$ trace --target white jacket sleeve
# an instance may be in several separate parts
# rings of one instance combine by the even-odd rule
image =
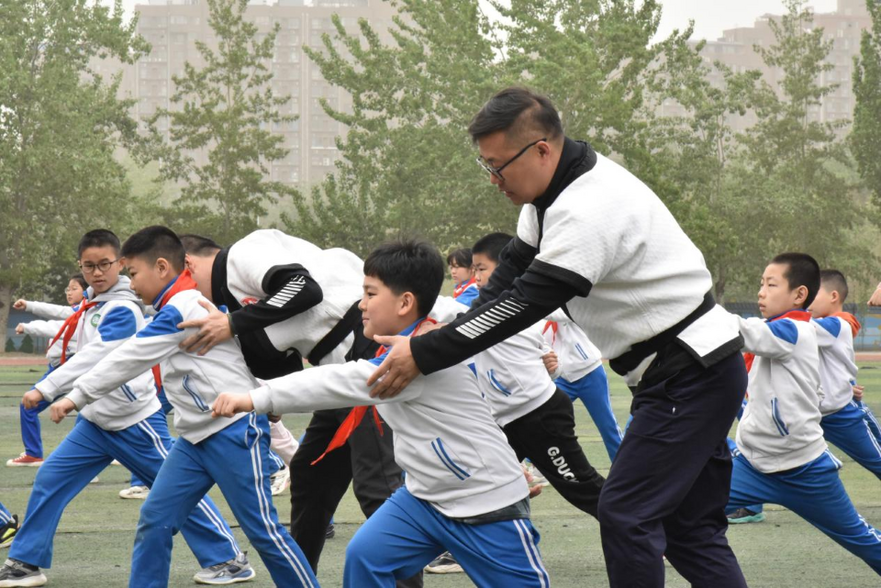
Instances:
[[[26,301],[26,311],[45,319],[56,320],[63,320],[75,313],[72,307],[65,305],[59,305],[50,303],[31,301]]]
[[[53,371],[34,387],[43,394],[44,399],[50,402],[71,390],[74,382],[89,371],[113,350],[120,346],[137,331],[138,322],[132,309],[126,306],[117,306],[103,316],[97,328],[96,339],[79,349],[75,355]],[[103,373],[101,377],[109,377]]]
[[[59,320],[53,320],[49,321],[43,320],[35,320],[27,323],[23,323],[23,329],[25,334],[40,337],[52,338],[56,335],[63,325],[63,321]]]
[[[310,412],[316,410],[372,405],[413,400],[422,394],[424,387],[424,378],[418,377],[412,382],[396,397],[384,400],[370,397],[370,390],[365,383],[376,368],[375,364],[365,359],[341,364],[331,364],[312,368],[267,381],[265,385],[250,392],[257,413],[271,413],[277,415],[294,412]]]
[[[850,329],[850,324],[841,324],[844,322],[837,317],[823,317],[825,318],[816,319],[812,321],[815,327],[818,345],[821,349],[832,347],[837,341],[842,328]]]
[[[470,308],[458,302],[452,297],[440,295],[437,299],[434,306],[429,314],[430,317],[441,323],[448,323],[454,321],[460,314],[467,313]]]
[[[181,352],[179,345],[188,335],[196,332],[196,329],[181,330],[176,327],[183,320],[180,313],[172,306],[168,305],[146,326],[105,357],[91,370],[73,383],[73,390],[67,397],[79,408],[95,401],[177,353]]]
[[[744,339],[744,350],[759,356],[775,359],[786,359],[793,353],[798,337],[798,331],[794,322],[789,319],[783,319],[771,322],[767,322],[756,317],[746,318],[734,316],[739,323],[740,331]]]

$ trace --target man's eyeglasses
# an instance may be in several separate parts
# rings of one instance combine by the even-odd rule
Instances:
[[[505,178],[502,175],[502,171],[525,153],[529,149],[538,143],[543,141],[547,141],[547,138],[542,138],[528,144],[515,155],[501,166],[497,167],[490,166],[482,156],[478,156],[476,160],[479,165],[486,171],[496,178],[501,182],[505,182]]]
[[[98,269],[103,273],[107,272],[112,265],[113,264],[120,260],[118,259],[112,261],[108,260],[101,261],[97,264],[85,263],[79,263],[80,269],[85,273],[91,274],[95,272],[96,269]]]

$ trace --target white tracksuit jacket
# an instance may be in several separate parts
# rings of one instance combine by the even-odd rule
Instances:
[[[547,318],[557,324],[557,330],[546,323],[542,333],[545,339],[558,356],[560,377],[569,382],[576,382],[603,365],[600,351],[589,339],[584,330],[572,321],[562,310],[558,310]]]
[[[35,320],[23,324],[24,333],[32,336],[47,338],[51,341],[62,326],[65,319],[71,315],[77,307],[32,301],[26,301],[26,311],[47,320]],[[62,352],[62,343],[60,339],[47,349],[46,356],[48,363],[53,367],[57,367],[60,363]],[[68,358],[76,352],[76,340],[74,336],[69,343],[67,354]]]
[[[820,378],[823,395],[820,404],[821,415],[825,416],[839,411],[853,399],[853,385],[856,381],[858,369],[855,360],[853,329],[847,321],[837,315],[818,319],[812,321],[816,328],[820,355]]]
[[[406,473],[405,484],[413,495],[428,502],[445,516],[458,518],[475,516],[494,511],[518,502],[528,495],[528,488],[517,458],[491,414],[487,403],[482,399],[473,374],[465,365],[460,364],[414,380],[396,397],[386,400],[370,397],[366,381],[379,363],[380,359],[360,360],[338,365],[324,365],[270,380],[262,387],[251,392],[256,412],[277,414],[375,404],[380,415],[394,429],[394,451],[396,461]]]
[[[820,422],[820,395],[819,354],[815,326],[810,322],[784,318],[767,322],[758,318],[735,317],[745,341],[745,350],[756,355],[749,373],[748,388],[749,398],[738,427],[736,438],[737,445],[744,456],[756,469],[764,473],[780,472],[801,466],[819,457],[827,448]]]
[[[203,356],[181,350],[179,344],[198,329],[181,330],[176,326],[181,322],[206,317],[209,312],[198,303],[206,299],[196,290],[184,290],[171,297],[149,324],[128,341],[103,359],[93,371],[77,380],[69,397],[78,407],[100,400],[111,388],[135,373],[159,364],[166,396],[174,408],[174,423],[177,433],[190,442],[196,444],[248,414],[243,413],[231,418],[211,419],[211,406],[221,392],[245,393],[260,385],[247,368],[237,341],[229,340],[215,346]],[[161,301],[164,291],[156,300]]]
[[[89,288],[88,299],[99,303],[85,312],[79,321],[76,333],[77,345],[75,354],[35,386],[49,402],[72,390],[74,382],[95,367],[109,353],[123,344],[145,325],[143,305],[129,286],[129,277],[120,276],[118,282],[109,291],[97,295]],[[84,408],[80,414],[94,424],[106,430],[115,431],[126,429],[161,409],[152,373],[148,367],[115,384],[112,392],[100,401]],[[102,378],[110,375],[94,369],[93,377]]]

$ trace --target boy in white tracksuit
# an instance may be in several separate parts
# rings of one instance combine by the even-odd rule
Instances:
[[[152,483],[172,443],[148,365],[116,384],[107,397],[83,410],[72,430],[40,468],[35,479],[23,525],[9,553],[9,559],[0,572],[0,587],[41,586],[47,581],[40,568],[51,567],[55,531],[66,506],[94,477],[115,459],[148,483]],[[32,406],[43,400],[51,403],[70,391],[75,380],[88,372],[107,354],[124,343],[144,325],[143,306],[129,288],[129,279],[119,276],[119,241],[112,232],[100,229],[86,233],[79,245],[80,264],[89,282],[88,300],[67,321],[62,337],[63,345],[67,345],[75,329],[78,352],[24,395],[23,404]],[[208,569],[243,557],[228,526],[210,499],[204,498],[190,514],[183,534],[204,570],[198,574],[210,581],[215,574]]]
[[[269,381],[246,397],[224,394],[214,403],[215,414],[228,415],[253,407],[259,412],[305,412],[313,409],[358,405],[330,448],[344,443],[345,432],[373,409],[395,429],[395,458],[407,473],[404,487],[396,491],[358,531],[347,549],[344,577],[344,587],[394,586],[395,578],[410,577],[447,548],[478,586],[549,586],[549,581],[537,548],[538,534],[529,522],[528,488],[517,459],[481,397],[472,372],[462,363],[414,381],[406,391],[387,402],[371,397],[365,380],[383,358],[384,352],[379,358],[319,367]],[[364,267],[364,292],[361,303],[365,335],[413,334],[432,308],[444,278],[443,261],[435,249],[423,242],[403,242],[384,245],[370,253]]]
[[[174,408],[175,427],[180,436],[170,451],[142,509],[135,542],[129,586],[134,588],[167,586],[174,537],[200,499],[215,483],[220,487],[239,523],[267,566],[276,586],[311,587],[319,585],[300,549],[279,522],[271,500],[269,450],[270,439],[268,420],[252,413],[239,415],[234,419],[212,420],[210,407],[220,390],[243,394],[258,385],[249,371],[236,341],[221,342],[204,355],[185,352],[178,347],[190,333],[178,327],[181,322],[206,316],[209,312],[200,304],[205,302],[188,271],[183,271],[185,251],[176,234],[162,226],[143,228],[128,239],[122,249],[135,291],[158,311],[151,323],[107,356],[92,371],[75,381],[72,392],[52,409],[53,420],[59,420],[75,407],[87,409],[100,403],[118,385],[132,375],[159,363],[166,394]]]
[[[804,254],[790,253],[776,256],[764,271],[758,305],[765,319],[735,317],[745,341],[746,361],[749,373],[748,401],[738,428],[728,511],[766,502],[781,504],[804,518],[881,574],[881,535],[859,515],[846,493],[837,472],[841,464],[828,450],[821,425],[820,355],[816,329],[806,308],[812,303],[820,284],[820,269],[814,259]]]

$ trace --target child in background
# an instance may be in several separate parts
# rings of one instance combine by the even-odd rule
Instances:
[[[343,583],[346,588],[394,587],[395,579],[409,578],[447,548],[478,586],[547,587],[550,583],[537,547],[538,535],[529,520],[528,488],[519,463],[481,396],[473,375],[463,363],[417,379],[399,395],[386,401],[371,397],[365,380],[388,352],[384,347],[378,358],[317,367],[272,380],[246,395],[224,393],[214,402],[214,414],[227,416],[256,409],[260,413],[306,412],[321,408],[356,406],[327,451],[343,445],[347,435],[365,415],[388,422],[394,430],[395,458],[406,473],[405,486],[397,490],[359,529],[347,548]],[[427,320],[443,283],[443,261],[435,249],[426,243],[409,241],[385,244],[372,252],[364,263],[364,292],[360,305],[365,336],[392,335],[409,336]]]
[[[259,384],[249,371],[236,340],[226,340],[202,354],[183,351],[178,345],[193,331],[185,331],[177,325],[206,316],[210,307],[185,267],[185,249],[176,234],[166,227],[154,226],[140,230],[126,241],[122,250],[132,281],[132,289],[158,311],[151,323],[100,361],[94,370],[76,380],[71,393],[52,408],[53,420],[58,422],[75,407],[95,406],[130,377],[159,364],[167,397],[174,407],[174,425],[180,436],[171,448],[142,509],[135,540],[130,579],[130,588],[164,587],[168,585],[174,534],[183,529],[190,513],[200,502],[202,497],[217,483],[245,534],[263,559],[277,587],[317,586],[317,581],[301,551],[279,520],[271,501],[270,431],[267,418],[249,413],[234,419],[212,420],[210,408],[220,389],[243,395]],[[231,583],[254,578],[254,571],[244,562],[223,576]]]
[[[455,285],[453,297],[458,302],[466,307],[470,307],[471,303],[478,295],[478,290],[473,276],[472,265],[472,253],[470,249],[466,248],[461,248],[452,251],[447,257],[446,261],[450,272],[451,277]]]
[[[52,339],[58,331],[66,318],[73,314],[83,299],[84,293],[88,286],[82,274],[78,273],[71,276],[66,290],[67,306],[19,299],[14,303],[13,308],[26,311],[48,320],[37,320],[17,325],[16,333]],[[6,462],[7,467],[39,467],[43,462],[43,449],[39,414],[49,406],[48,402],[42,401],[35,407],[30,409],[20,404],[20,423],[22,439],[25,451],[16,458],[11,459]],[[54,370],[61,362],[62,341],[58,340],[47,350],[48,369],[41,380]],[[72,338],[66,351],[68,356],[72,354],[76,341]]]
[[[821,426],[820,399],[820,354],[815,326],[808,311],[820,287],[820,269],[813,257],[798,253],[787,253],[775,257],[763,272],[758,298],[761,315],[767,319],[734,317],[744,338],[748,373],[748,401],[738,428],[728,511],[756,504],[777,503],[795,512],[866,563],[881,576],[881,535],[858,514],[837,475],[842,464],[828,451]]]

